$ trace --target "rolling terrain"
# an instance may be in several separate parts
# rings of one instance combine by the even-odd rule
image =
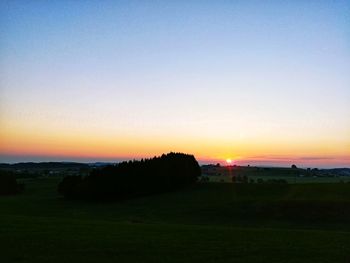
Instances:
[[[58,195],[56,189],[59,178],[46,178],[23,179],[26,189],[22,195],[0,197],[0,243],[3,262],[201,262],[290,262],[349,262],[350,245],[350,228],[348,224],[350,217],[350,184],[298,184],[294,185],[224,184],[199,184],[179,191],[111,203],[68,201]]]

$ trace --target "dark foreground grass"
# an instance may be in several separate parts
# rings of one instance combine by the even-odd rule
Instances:
[[[146,224],[118,223],[96,220],[90,221],[35,217],[5,217],[1,217],[0,240],[3,262],[204,262],[345,262],[349,262],[349,246],[350,234],[346,232],[313,230],[303,231],[280,229],[252,228],[240,228],[213,226],[203,226],[167,224]]]
[[[0,197],[0,262],[204,262],[350,262],[350,236],[348,216],[350,195],[348,185],[337,184],[329,185],[287,186],[271,185],[246,185],[206,184],[176,192],[113,203],[88,203],[76,201],[67,201],[59,197],[55,191],[57,179],[49,179],[26,180],[26,192],[20,196]]]

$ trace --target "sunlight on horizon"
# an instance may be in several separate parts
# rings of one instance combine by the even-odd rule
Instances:
[[[172,151],[191,153],[202,163],[227,163],[289,166],[293,163],[304,166],[335,167],[350,166],[350,47],[350,34],[348,24],[350,3],[341,1],[293,2],[280,2],[236,1],[232,3],[223,1],[198,3],[193,1],[160,3],[146,2],[61,2],[47,3],[13,1],[0,3],[0,58],[0,162],[14,162],[24,160],[111,160],[150,157]]]

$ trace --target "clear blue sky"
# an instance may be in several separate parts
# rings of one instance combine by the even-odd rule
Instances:
[[[260,160],[276,164],[279,157],[307,159],[311,165],[318,165],[323,160],[336,158],[340,162],[326,161],[321,166],[348,165],[350,155],[350,1],[0,1],[0,123],[4,130],[0,134],[0,156],[3,162],[45,155],[57,159],[82,158],[88,159],[151,155],[170,150],[191,152],[204,159],[223,159]]]

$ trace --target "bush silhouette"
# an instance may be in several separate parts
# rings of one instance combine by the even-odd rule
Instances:
[[[67,198],[91,199],[93,200],[102,199],[118,199],[146,195],[174,190],[196,182],[201,173],[200,167],[193,155],[178,153],[168,153],[161,156],[148,159],[130,161],[104,167],[100,169],[93,170],[89,175],[85,177],[73,176],[65,177],[59,185],[57,190]]]
[[[17,183],[15,175],[13,173],[6,171],[0,170],[0,195],[9,195],[19,193],[22,189],[23,191],[23,186]]]

